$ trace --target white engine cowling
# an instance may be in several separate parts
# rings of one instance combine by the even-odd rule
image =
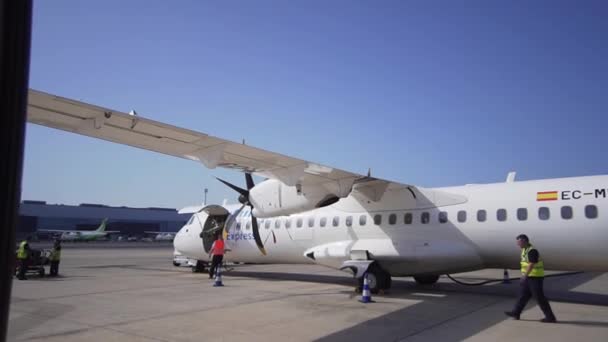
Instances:
[[[250,192],[249,198],[254,207],[253,214],[257,217],[261,218],[294,214],[330,205],[338,201],[340,198],[348,196],[352,187],[339,186],[339,184],[328,183],[317,185],[305,185],[287,186],[280,181],[273,179],[269,179],[255,186]]]

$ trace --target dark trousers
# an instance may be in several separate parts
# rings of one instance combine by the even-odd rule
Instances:
[[[25,273],[28,267],[28,260],[26,259],[18,259],[18,273],[17,278],[22,280],[25,279],[26,279]]]
[[[539,306],[547,319],[555,319],[554,314],[546,297],[545,298],[543,287],[544,277],[528,277],[520,283],[520,293],[519,298],[514,308],[513,313],[519,316],[525,307],[530,298],[534,296]]]
[[[209,270],[209,277],[212,278],[213,278],[218,267],[220,267],[223,259],[223,255],[215,255],[212,257],[212,261],[211,266]]]
[[[58,275],[59,265],[60,261],[51,261],[50,264],[50,275],[52,276],[56,276]]]

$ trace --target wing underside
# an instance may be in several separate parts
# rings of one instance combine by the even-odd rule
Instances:
[[[288,185],[302,184],[309,185],[336,182],[353,181],[364,176],[353,173],[264,150],[183,128],[176,127],[134,115],[52,95],[31,89],[29,93],[27,118],[29,122],[110,141],[200,162],[209,168],[220,167],[253,173],[263,177],[277,179]]]

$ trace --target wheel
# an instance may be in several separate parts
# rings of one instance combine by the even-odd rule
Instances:
[[[422,285],[430,285],[434,284],[438,281],[439,277],[439,275],[425,275],[421,276],[415,276],[413,277],[417,284]]]
[[[390,274],[382,269],[378,264],[374,263],[369,266],[367,271],[368,285],[371,293],[376,294],[382,290],[386,290],[390,288],[392,283]],[[359,288],[363,288],[364,277],[359,279]]]
[[[200,261],[197,261],[196,265],[192,267],[192,272],[195,273],[203,273],[205,270],[205,264],[204,262],[199,260]]]

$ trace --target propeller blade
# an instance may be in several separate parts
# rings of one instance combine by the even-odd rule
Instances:
[[[251,173],[247,173],[245,174],[246,180],[247,190],[251,190],[255,185],[253,181],[253,179]]]
[[[254,239],[260,251],[263,255],[267,255],[259,233],[259,229],[257,219],[252,213],[251,217],[252,221],[252,228]]]
[[[217,177],[215,177],[216,179],[226,185],[240,194],[246,198],[248,197],[248,191],[232,184]]]
[[[240,194],[239,200],[243,205],[239,211],[243,208],[246,204],[250,206],[253,213],[253,206],[249,200],[249,192],[255,185],[251,174],[246,172],[245,176],[246,178],[247,190],[243,189],[232,184],[217,177],[216,179]],[[263,243],[260,236],[258,223],[256,217],[251,213],[252,227],[254,239],[258,248],[263,255],[266,255],[266,251]],[[229,227],[228,229],[224,229],[224,239],[227,236]],[[234,218],[236,215],[233,215]]]
[[[246,205],[242,205],[240,208],[231,215],[229,216],[224,225],[225,227],[223,233],[223,239],[226,240],[230,230],[230,228],[233,224],[233,223],[240,213],[245,206]]]

